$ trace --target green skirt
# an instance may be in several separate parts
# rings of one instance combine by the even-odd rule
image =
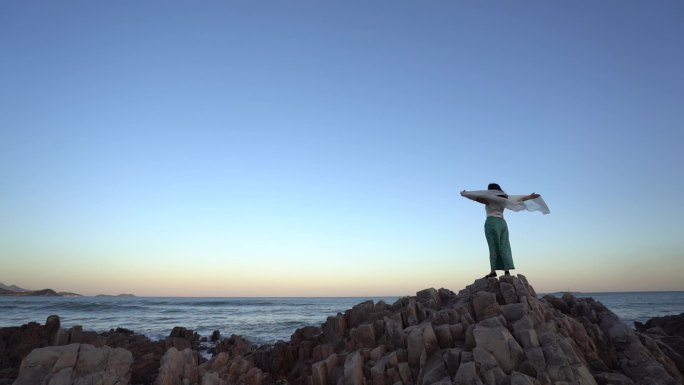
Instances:
[[[515,268],[513,262],[511,249],[509,241],[509,235],[506,221],[504,219],[490,216],[486,218],[485,227],[485,234],[489,248],[490,256],[490,262],[491,270],[507,270]]]

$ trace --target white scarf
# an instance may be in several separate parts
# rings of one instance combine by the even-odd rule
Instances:
[[[508,195],[508,199],[497,195],[506,194],[497,190],[478,190],[476,191],[465,191],[461,192],[461,196],[475,200],[478,198],[482,198],[492,202],[495,202],[513,211],[520,211],[524,210],[531,211],[539,211],[545,215],[550,213],[550,210],[541,196],[536,198],[523,201],[519,200],[528,195]]]

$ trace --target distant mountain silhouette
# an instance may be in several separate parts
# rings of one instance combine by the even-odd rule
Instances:
[[[77,296],[81,296],[80,294],[63,292],[58,293],[51,289],[45,289],[33,291],[19,292],[9,290],[0,288],[0,296],[48,296],[53,297],[60,296],[58,297],[65,296],[73,297]]]
[[[31,292],[32,290],[25,289],[17,286],[13,284],[8,286],[1,282],[0,283],[0,289],[4,289],[13,292]]]

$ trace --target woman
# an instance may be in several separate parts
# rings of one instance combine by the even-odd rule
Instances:
[[[489,183],[487,191],[472,191],[470,192],[462,191],[461,195],[469,199],[476,201],[485,205],[487,218],[485,224],[485,234],[488,244],[490,255],[490,262],[491,272],[484,278],[497,277],[496,270],[505,270],[505,275],[510,276],[509,270],[515,268],[513,263],[508,230],[503,214],[504,209],[508,208],[515,211],[525,210],[534,211],[540,211],[545,214],[549,213],[548,208],[539,194],[533,193],[529,195],[519,196],[510,196],[505,193],[497,183]],[[535,203],[523,203],[534,199]]]

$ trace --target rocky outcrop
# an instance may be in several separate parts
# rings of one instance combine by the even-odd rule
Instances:
[[[62,385],[92,384],[103,385],[124,385],[129,383],[131,371],[130,367],[133,360],[131,353],[124,349],[105,347],[99,348],[85,344],[69,344],[71,345],[47,347],[33,350],[23,361],[17,378],[13,385],[34,385],[39,384]]]
[[[161,359],[165,352],[173,347],[181,350],[189,348],[197,350],[199,345],[197,333],[182,327],[174,328],[166,339],[159,341],[152,341],[145,336],[136,334],[130,330],[122,328],[99,334],[92,331],[84,331],[81,326],[75,326],[68,329],[61,328],[59,316],[52,315],[47,318],[44,326],[34,322],[18,327],[0,328],[0,385],[11,384],[17,378],[22,360],[34,349],[51,346],[63,346],[73,344],[84,344],[100,347],[122,348],[130,351],[133,356],[130,379],[132,384],[152,384],[158,375]]]
[[[364,302],[343,313],[332,316],[319,328],[309,327],[297,330],[288,342],[279,342],[273,346],[256,348],[237,335],[223,341],[215,357],[198,367],[199,378],[197,384],[292,384],[331,385],[452,384],[523,385],[575,384],[580,385],[609,384],[680,384],[684,379],[675,361],[656,343],[622,324],[616,315],[592,299],[579,299],[567,294],[561,298],[547,296],[540,300],[524,276],[477,280],[457,294],[445,289],[426,289],[411,297],[402,298],[393,304]]]
[[[447,289],[428,289],[418,292],[415,297],[404,297],[392,303],[366,301],[327,319],[320,327],[311,326],[296,330],[288,341],[282,341],[270,346],[256,347],[240,336],[232,336],[217,343],[210,360],[203,362],[197,351],[198,334],[182,328],[174,329],[168,339],[153,343],[124,329],[94,336],[78,328],[63,332],[53,318],[41,331],[32,325],[29,329],[48,340],[59,342],[90,339],[99,344],[126,348],[132,352],[131,383],[162,385],[403,385],[455,384],[512,385],[592,385],[614,384],[637,385],[671,385],[684,383],[678,352],[662,340],[664,328],[658,325],[636,331],[624,325],[614,313],[592,299],[580,299],[566,293],[563,297],[545,296],[541,300],[523,275],[477,280],[457,294]]]
[[[198,363],[199,357],[197,352],[188,348],[181,351],[172,346],[162,357],[160,371],[153,385],[176,385],[195,384],[199,382]]]
[[[654,349],[660,350],[674,362],[680,372],[684,373],[684,313],[677,315],[671,315],[649,319],[645,324],[639,322],[635,322],[636,329],[642,341],[646,344],[652,345]]]
[[[48,332],[45,327],[35,322],[31,322],[20,327],[10,327],[0,328],[0,384],[10,384],[17,378],[21,361],[33,350],[39,348],[48,346]],[[54,334],[54,324],[50,323],[51,332]]]

